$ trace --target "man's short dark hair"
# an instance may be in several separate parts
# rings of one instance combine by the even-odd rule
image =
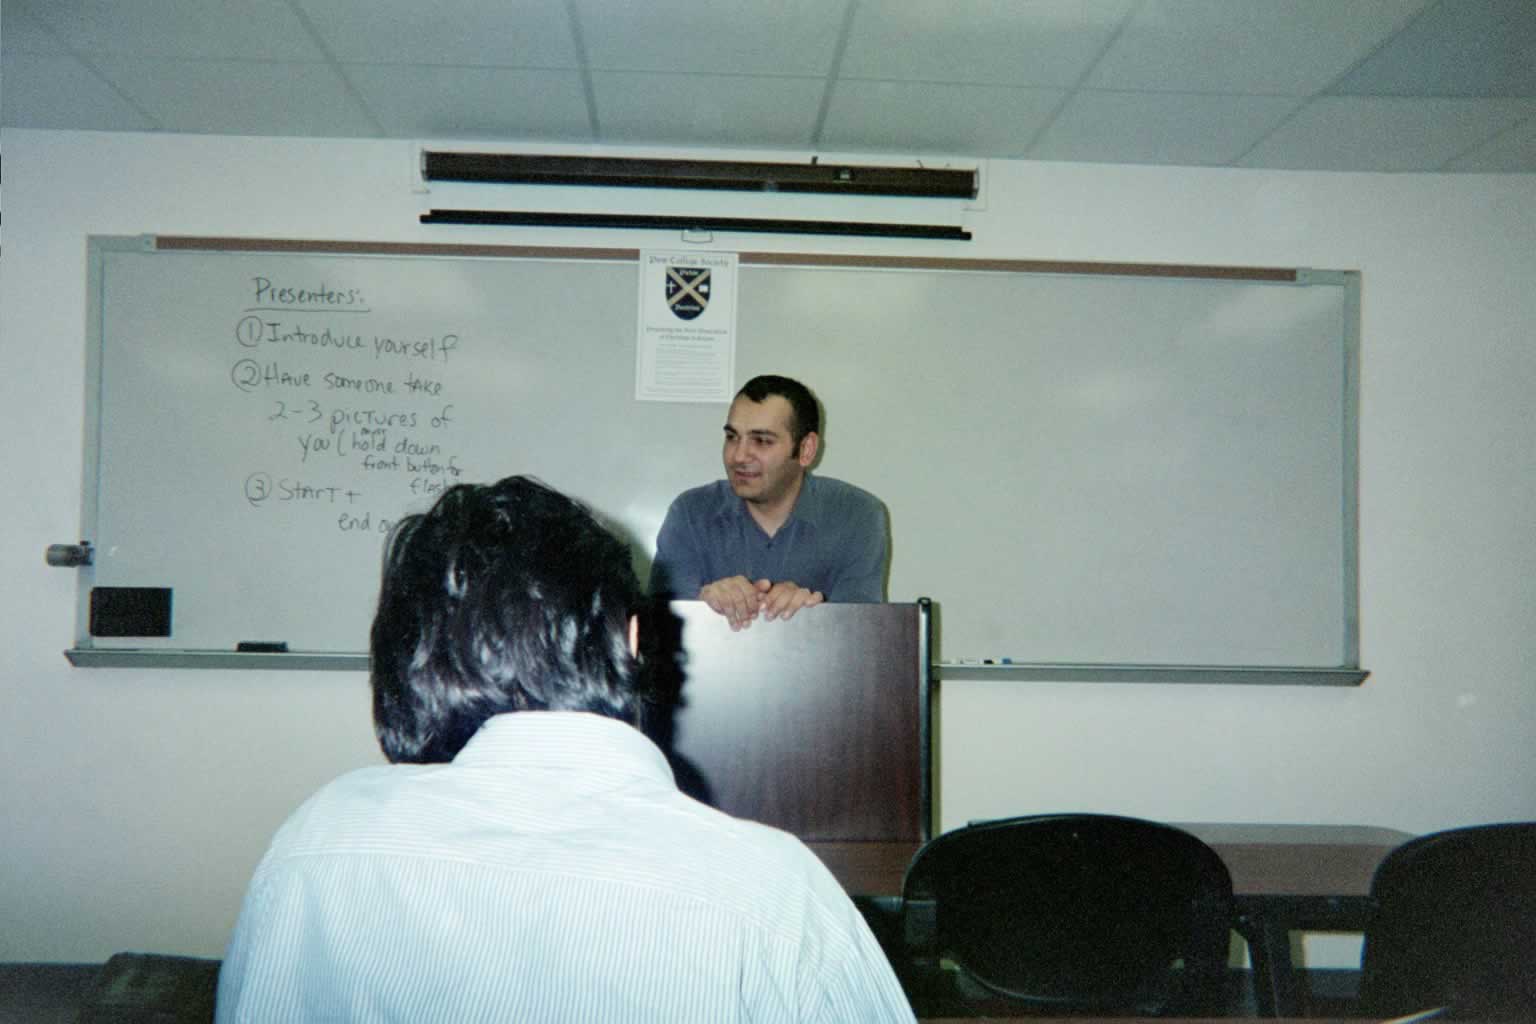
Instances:
[[[820,416],[816,399],[806,386],[794,379],[776,375],[760,375],[749,380],[737,393],[737,397],[745,397],[756,403],[761,403],[774,394],[787,400],[792,410],[791,434],[795,450],[798,454],[801,441],[810,432],[820,433]]]
[[[641,594],[626,546],[604,528],[586,508],[533,479],[519,476],[488,485],[459,484],[445,491],[427,513],[405,517],[394,529],[387,544],[379,604],[371,629],[371,677],[376,735],[390,762],[450,762],[486,719],[506,711],[579,710],[632,721],[636,707],[637,665],[629,647],[629,618],[640,608]]]

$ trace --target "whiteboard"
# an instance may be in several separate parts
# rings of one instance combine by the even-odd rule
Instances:
[[[1346,272],[1246,274],[1198,268],[1046,267],[1021,264],[743,255],[739,277],[737,377],[780,372],[806,381],[826,406],[820,473],[857,483],[885,500],[893,529],[889,599],[936,601],[939,657],[1061,663],[1336,667],[1357,664],[1355,538],[1358,275]],[[589,504],[629,541],[643,579],[666,506],[679,491],[717,478],[725,404],[636,402],[637,254],[632,250],[490,250],[214,240],[172,248],[151,238],[92,238],[83,537],[95,545],[94,565],[82,571],[78,650],[231,651],[241,642],[285,642],[291,652],[364,653],[387,527],[449,484],[528,472]],[[91,637],[88,609],[91,587],[163,587],[174,595],[170,637]]]

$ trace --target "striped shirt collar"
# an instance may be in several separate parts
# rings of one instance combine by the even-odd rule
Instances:
[[[573,774],[624,773],[668,786],[676,786],[672,770],[661,750],[639,730],[625,722],[594,713],[566,711],[520,711],[496,715],[485,722],[454,759],[455,767],[495,766],[499,769],[536,771],[568,770]]]

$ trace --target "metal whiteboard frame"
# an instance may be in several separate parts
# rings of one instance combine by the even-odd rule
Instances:
[[[1344,661],[1338,666],[1179,665],[932,662],[935,680],[962,680],[1359,686],[1370,673],[1360,667],[1358,462],[1360,369],[1360,272],[1352,271],[1169,264],[1153,264],[741,252],[742,265],[816,267],[1003,271],[1017,273],[1242,280],[1301,285],[1333,285],[1343,288],[1343,493],[1340,497],[1343,522]],[[639,259],[637,249],[368,242],[144,235],[136,236],[91,236],[87,241],[86,380],[80,536],[90,540],[99,516],[99,475],[102,386],[100,338],[106,253],[170,251],[261,252],[440,257],[562,258],[624,261]],[[73,666],[91,668],[172,668],[367,671],[368,655],[363,652],[246,652],[200,649],[97,647],[88,632],[89,598],[95,576],[93,565],[79,567],[75,645],[63,652]]]

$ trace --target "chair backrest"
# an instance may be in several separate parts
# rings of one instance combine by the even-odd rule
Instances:
[[[987,990],[1032,1008],[1062,1012],[1087,1011],[1139,1014],[1220,1012],[1232,919],[1232,880],[1221,858],[1200,839],[1173,827],[1144,820],[1109,815],[1059,814],[1007,819],[965,827],[934,838],[912,860],[903,885],[908,901],[932,900],[935,950]]]
[[[1449,1015],[1488,1020],[1536,1020],[1536,822],[1485,825],[1438,832],[1411,840],[1392,852],[1378,867],[1371,889],[1376,906],[1366,932],[1362,957],[1361,1002],[1365,1011],[1378,1014],[1400,1014],[1437,1006],[1449,1007]]]

